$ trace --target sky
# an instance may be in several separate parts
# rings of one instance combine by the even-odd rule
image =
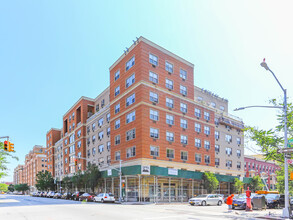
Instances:
[[[0,98],[1,102],[0,115],[0,136],[9,135],[11,140],[15,145],[16,154],[20,161],[10,160],[8,176],[0,181],[13,181],[13,170],[19,163],[23,164],[25,155],[36,145],[45,145],[45,134],[51,128],[61,128],[63,114],[82,96],[94,98],[109,85],[109,68],[122,54],[126,47],[130,46],[136,37],[143,36],[194,64],[194,81],[195,85],[209,90],[229,100],[229,112],[242,118],[245,124],[264,129],[268,129],[276,125],[276,110],[251,108],[243,111],[233,112],[236,107],[255,105],[268,105],[271,98],[282,98],[284,94],[271,74],[259,65],[265,57],[269,67],[274,71],[284,88],[288,89],[289,102],[293,93],[289,86],[293,84],[292,69],[290,65],[293,59],[293,24],[292,1],[228,0],[173,0],[121,1],[115,0],[103,1],[53,0],[47,1],[33,0],[0,0]],[[246,150],[247,155],[253,153]]]

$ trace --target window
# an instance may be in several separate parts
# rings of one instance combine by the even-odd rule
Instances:
[[[69,163],[68,162],[68,158],[65,158],[65,164]]]
[[[200,148],[201,146],[201,140],[196,138],[195,139],[195,147],[196,147]]]
[[[154,83],[158,83],[158,75],[157,74],[153,72],[149,72],[149,80],[153,82]]]
[[[120,151],[116,151],[115,154],[115,158],[116,162],[118,160],[120,160]]]
[[[68,148],[66,148],[64,153],[67,154],[68,152]]]
[[[73,145],[69,147],[69,154],[76,152],[75,151],[75,146]]]
[[[134,67],[135,61],[135,57],[133,56],[130,60],[126,62],[126,71],[128,71],[133,65]]]
[[[204,132],[206,135],[210,135],[210,127],[206,126],[204,126]]]
[[[232,136],[230,135],[225,135],[225,140],[229,143],[233,142],[232,141]]]
[[[126,123],[129,123],[135,120],[135,111],[132,112],[126,115]]]
[[[106,117],[108,124],[110,121],[110,113],[108,113]]]
[[[197,99],[198,101],[202,101],[204,99],[202,97],[198,96]]]
[[[186,71],[182,69],[180,69],[180,77],[185,80],[186,80],[187,76],[187,71]]]
[[[174,106],[174,100],[169,98],[166,98],[166,106],[169,108],[173,108]]]
[[[133,129],[126,132],[126,140],[128,141],[133,139],[137,136],[136,135],[135,129]]]
[[[166,88],[171,89],[169,90],[173,90],[173,81],[168,79],[166,79]]]
[[[220,159],[219,158],[215,158],[215,165],[218,166],[220,165]]]
[[[120,78],[120,70],[118,70],[115,74],[115,81]]]
[[[187,145],[187,136],[185,135],[181,135],[180,141],[181,139],[181,144]]]
[[[69,144],[73,143],[75,140],[75,135],[73,133],[71,136],[70,134],[69,140]]]
[[[166,134],[166,140],[170,142],[173,142],[174,140],[174,133],[170,132],[167,131]]]
[[[200,131],[201,133],[201,125],[197,123],[195,123],[195,131],[199,133]]]
[[[120,135],[116,135],[118,136],[115,136],[115,145],[121,144],[120,143]]]
[[[110,132],[110,127],[108,127],[107,130],[107,135],[109,138]]]
[[[241,150],[237,149],[237,157],[241,157]]]
[[[199,118],[201,117],[201,110],[197,108],[195,108],[194,113],[195,111],[195,116]]]
[[[111,148],[111,144],[109,140],[107,143],[107,150],[109,151]]]
[[[77,137],[80,137],[81,135],[81,130],[78,130],[77,135]]]
[[[166,114],[166,123],[170,125],[174,125],[174,116]]]
[[[210,120],[210,113],[208,112],[204,112],[204,119],[206,120]]]
[[[133,74],[128,78],[126,80],[126,88],[127,88],[132,85],[135,81],[135,74]]]
[[[158,111],[157,111],[150,109],[150,119],[157,121],[159,120],[158,116],[159,118],[158,113],[159,115]]]
[[[173,73],[173,64],[170,63],[166,61],[165,64],[165,68],[169,73]]]
[[[225,107],[224,106],[220,106],[220,110],[224,111],[225,109]]]
[[[158,103],[158,94],[153,92],[150,92],[150,101],[157,103]]]
[[[150,128],[150,136],[151,138],[158,139],[159,137],[159,130],[154,128]]]
[[[111,155],[107,156],[107,164],[110,164],[111,162],[111,156],[109,156]]]
[[[99,110],[99,104],[97,104],[96,107],[96,112],[100,111]]]
[[[149,62],[153,65],[157,66],[158,64],[158,57],[152,54],[149,54]]]
[[[134,157],[135,157],[136,153],[136,147],[134,146],[135,147],[128,148],[126,151],[126,156],[127,158]]]
[[[95,139],[95,135],[93,135],[92,137],[92,141],[94,144],[96,137]]]
[[[167,149],[166,154],[167,158],[172,159],[174,158],[174,150],[172,149]]]
[[[241,169],[241,162],[237,162],[237,168],[240,169]]]
[[[120,111],[120,104],[119,102],[116,106],[115,104],[115,114],[119,113]]]
[[[104,119],[102,118],[100,118],[98,122],[99,127],[101,127],[103,124]]]
[[[99,139],[100,140],[102,140],[104,135],[104,132],[102,131],[98,133]]]
[[[219,138],[219,132],[217,131],[215,131],[215,139],[218,140]]]
[[[98,164],[100,165],[104,164],[104,158],[102,157],[98,159]]]
[[[213,120],[215,121],[215,125],[219,125],[219,120],[220,119],[216,118]]]
[[[208,150],[210,149],[210,142],[205,140],[204,143],[204,148]]]
[[[95,125],[97,124],[93,123],[92,126],[92,131],[95,131]]]
[[[103,108],[105,104],[105,100],[103,99],[101,102],[101,107]]]
[[[126,106],[129,106],[135,102],[135,93],[132,94],[132,95],[127,98],[126,99]]]
[[[104,151],[104,145],[99,145],[98,148],[98,152],[101,153]]]
[[[92,155],[94,156],[96,153],[96,148],[94,148],[96,147],[92,148]]]
[[[121,128],[120,127],[120,119],[119,119],[115,121],[115,129]]]
[[[215,145],[215,152],[218,153],[220,152],[220,146],[219,145]]]
[[[187,120],[186,119],[182,119],[181,117],[180,122],[180,124],[181,128],[186,129],[187,129]]]
[[[226,148],[226,154],[228,155],[232,155],[232,148]]]
[[[210,164],[210,156],[209,155],[205,155],[204,160],[205,158],[205,163],[208,164]]]
[[[156,157],[160,156],[159,155],[159,147],[154,146],[150,146],[150,155]]]
[[[226,163],[226,167],[230,167],[231,169],[232,165],[232,161],[231,160],[227,160]]]
[[[187,161],[188,159],[188,155],[187,151],[181,151],[181,160]]]
[[[197,163],[201,163],[201,154],[195,154],[195,160]]]
[[[216,107],[216,103],[212,102],[210,104],[214,109]]]
[[[120,86],[119,86],[115,88],[115,96],[119,95],[120,93]]]
[[[181,103],[180,104],[180,108],[181,112],[186,113],[187,113],[187,104]]]
[[[180,93],[185,96],[187,95],[187,87],[180,85]]]
[[[237,144],[240,145],[241,143],[241,138],[237,137]]]

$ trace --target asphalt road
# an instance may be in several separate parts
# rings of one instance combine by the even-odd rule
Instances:
[[[282,210],[268,210],[265,212],[258,212],[248,213],[244,211],[234,211],[228,214],[226,205],[216,206],[194,207],[187,204],[177,204],[157,205],[153,204],[145,205],[106,204],[96,203],[84,203],[76,201],[70,201],[66,200],[34,197],[26,196],[0,195],[0,220],[113,220],[184,220],[200,220],[223,219],[255,219],[256,217],[263,216],[270,211],[276,214]]]

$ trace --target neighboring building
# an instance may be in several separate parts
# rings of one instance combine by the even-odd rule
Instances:
[[[88,164],[95,164],[100,167],[104,167],[109,165],[111,161],[110,158],[110,150],[111,146],[110,141],[110,112],[109,87],[96,98],[94,102],[95,110],[95,114],[88,118],[86,126],[87,126],[87,131],[86,135],[87,141],[87,160]]]
[[[48,171],[52,173],[53,176],[55,172],[54,156],[55,152],[54,146],[56,142],[60,140],[61,136],[61,130],[59,129],[53,128],[49,130],[46,135],[46,153],[47,157]]]
[[[23,168],[24,170],[24,165],[18,165],[14,170],[13,182],[14,186],[16,184],[20,184],[24,183],[23,181],[24,177]]]
[[[63,139],[60,139],[55,143],[53,147],[54,147],[54,153],[55,151],[54,158],[54,164],[55,176],[57,180],[62,180],[64,173],[63,155]],[[53,175],[54,177],[54,174]]]
[[[216,168],[215,172],[221,174],[237,176],[244,176],[244,136],[243,131],[244,125],[243,120],[239,118],[228,113],[228,100],[220,97],[217,95],[207,90],[195,87],[195,101],[201,105],[210,107],[214,109],[215,113],[215,164]]]
[[[267,161],[263,159],[262,155],[252,155],[250,156],[245,156],[244,158],[245,166],[244,164],[245,170],[245,176],[248,177],[252,177],[257,175],[264,178],[269,189],[273,190],[276,189],[277,178],[275,172],[281,168],[277,165],[276,165],[274,161]]]

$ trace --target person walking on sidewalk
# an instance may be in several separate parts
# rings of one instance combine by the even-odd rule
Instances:
[[[226,205],[227,203],[228,207],[228,212],[231,212],[232,210],[232,206],[234,194],[231,194],[227,199]]]

